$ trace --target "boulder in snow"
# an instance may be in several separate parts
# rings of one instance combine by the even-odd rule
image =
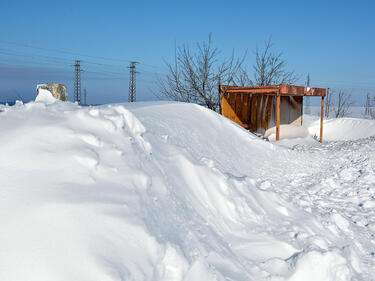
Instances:
[[[54,83],[47,83],[45,84],[41,84],[37,85],[36,92],[36,98],[41,92],[41,90],[46,90],[50,92],[53,98],[58,99],[56,100],[67,101],[68,99],[68,95],[66,91],[66,87],[64,84]]]

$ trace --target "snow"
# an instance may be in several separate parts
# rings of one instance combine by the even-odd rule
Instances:
[[[316,251],[312,251],[301,256],[298,260],[296,266],[296,270],[289,280],[290,281],[309,280],[313,281],[314,280],[339,281],[351,280],[350,272],[344,258],[334,252],[327,252],[323,253]]]
[[[280,126],[280,140],[284,139],[297,138],[303,138],[307,136],[308,136],[309,132],[306,128],[302,126],[298,126],[290,124],[283,124],[281,125]],[[275,141],[276,139],[276,127],[272,127],[268,129],[267,129],[263,136],[265,138],[271,141]]]
[[[338,119],[326,120],[324,132],[325,143],[321,144],[313,139],[317,120],[313,117],[303,119],[310,136],[277,142],[264,141],[216,113],[196,105],[180,103],[149,103],[115,104],[83,108],[70,102],[54,102],[44,99],[34,102],[0,107],[0,176],[1,180],[0,197],[0,280],[182,280],[373,280],[375,263],[375,149],[375,122],[362,119]]]
[[[357,140],[363,138],[367,138],[375,135],[375,120],[370,120],[355,118],[339,118],[337,119],[329,119],[324,121],[323,130],[324,130],[323,135],[325,140],[330,141]],[[309,128],[309,133],[313,135],[319,135],[320,125],[320,121],[315,121]]]
[[[45,89],[40,88],[39,91],[39,92],[35,99],[36,102],[41,102],[49,104],[55,102],[56,100],[53,96],[51,92]]]

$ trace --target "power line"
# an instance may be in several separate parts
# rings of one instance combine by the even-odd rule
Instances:
[[[159,68],[160,69],[167,70],[167,68],[166,67],[158,66],[151,65],[142,63],[143,66],[154,68]]]
[[[82,70],[81,71],[80,64],[81,60],[76,60],[75,63],[74,68],[75,66],[75,74],[74,91],[74,102],[77,102],[80,106],[81,104],[81,76],[80,74]]]
[[[12,42],[0,40],[0,43],[8,45],[12,45],[19,46],[25,48],[36,49],[46,51],[56,52],[64,54],[85,57],[94,58],[102,60],[113,61],[122,61],[126,62],[131,61],[126,59],[112,58],[83,54],[61,49],[55,49],[42,47],[28,44]],[[66,61],[71,61],[71,58],[64,58],[53,56],[48,56],[32,54],[33,55],[27,54],[27,55],[20,53],[15,53],[14,50],[11,51],[2,49],[4,55],[5,54],[15,56],[21,56],[28,57],[36,59],[38,57],[48,59],[53,59],[68,62]],[[317,82],[327,83],[354,84],[368,84],[373,85],[373,82],[351,82],[346,80],[344,81],[334,81],[314,80]],[[99,62],[89,61],[85,60],[84,62],[90,64],[101,66],[116,67],[121,68],[121,65],[113,64],[108,64]],[[166,68],[159,66],[148,64],[140,63],[142,66],[167,70]],[[145,70],[144,72],[142,69],[142,72],[153,74],[158,74],[165,75],[165,73],[155,72]],[[12,54],[8,53],[12,52]]]
[[[85,64],[94,65],[87,70],[98,70],[94,66],[102,67],[97,71],[87,71],[88,73],[92,73],[100,75],[99,79],[122,79],[124,72],[121,71],[122,65],[116,64],[120,61],[129,61],[125,59],[111,58],[84,54],[73,52],[68,50],[47,48],[33,45],[12,42],[8,42],[0,40],[0,53],[6,58],[2,59],[1,65],[4,65],[4,61],[9,61],[14,62],[18,59],[11,60],[8,56],[20,58],[17,64],[23,64],[36,65],[39,67],[42,65],[48,65],[55,66],[56,69],[65,71],[64,67],[72,67],[69,63],[71,60],[70,56],[72,55],[77,56],[78,55],[89,58],[89,60],[84,60]],[[375,86],[374,82],[369,82],[341,81],[333,80],[329,81],[319,80],[314,80],[323,85],[329,86],[336,85],[336,87],[341,87],[354,90],[352,91],[369,91],[373,92],[375,90]],[[140,63],[141,72],[147,75],[166,75],[162,69],[167,70],[160,66]],[[51,56],[41,55],[36,50],[46,51],[65,54],[65,58],[62,54],[61,57],[52,55]],[[144,70],[143,68],[156,68],[162,70],[160,71]],[[139,81],[152,83],[151,81],[147,81],[142,79],[138,79]],[[16,47],[11,46],[19,46],[18,50],[14,50]],[[107,63],[101,61],[109,61]],[[14,49],[8,50],[13,47]]]
[[[71,55],[83,57],[94,58],[102,60],[113,61],[119,62],[118,61],[128,62],[131,60],[115,58],[110,58],[106,57],[89,55],[81,53],[78,53],[70,51],[59,49],[55,49],[42,47],[28,44],[18,43],[0,40],[0,43],[10,45],[14,45],[19,46],[25,48],[29,48],[47,51],[56,52]],[[141,64],[147,67],[157,68],[164,69],[163,67],[154,65],[146,64]],[[93,62],[89,62],[85,60],[85,62],[101,65],[114,66],[114,65],[105,64],[101,63]],[[121,65],[116,65],[117,67],[121,67]]]
[[[115,62],[124,61],[122,62],[127,62],[131,61],[127,59],[113,58],[105,57],[101,56],[97,56],[84,54],[61,49],[55,49],[42,47],[28,44],[12,42],[0,40],[0,44],[12,45],[17,46],[24,48],[40,50],[45,51],[56,52],[58,53],[70,55],[97,59],[101,60],[105,60]],[[108,64],[85,60],[85,63],[88,63],[102,66],[117,67],[122,67],[121,65],[109,64]],[[166,70],[166,68],[161,66],[140,63],[142,64],[142,66],[153,68],[156,68],[164,70]],[[53,58],[63,60],[69,60],[69,61],[73,58],[60,58],[50,56]],[[39,55],[34,55],[37,56],[41,56]]]
[[[122,61],[127,61],[129,60],[122,59],[106,58],[106,57],[87,55],[83,54],[60,49],[54,49],[36,46],[34,45],[24,44],[12,42],[9,42],[0,40],[0,43],[11,45],[21,46],[21,47],[37,49],[46,51],[50,51],[55,52],[67,54],[76,56],[78,55],[79,56],[95,58],[99,59],[115,61],[124,60]]]
[[[89,70],[91,71],[85,71],[85,72],[98,74],[102,74],[113,75],[113,74],[118,75],[122,75],[122,76],[126,73],[122,72],[116,72],[103,70],[99,71],[93,71]]]
[[[136,64],[139,63],[135,61],[131,61],[129,66],[130,72],[129,86],[128,101],[131,102],[135,102],[136,100]]]
[[[167,73],[158,72],[145,70],[143,69],[141,69],[142,73],[147,73],[157,75],[167,75]],[[142,66],[143,66],[143,64],[139,64]]]
[[[53,56],[47,56],[43,55],[15,52],[11,50],[0,49],[0,54],[25,58],[32,60],[30,61],[21,60],[21,62],[33,65],[33,61],[37,60],[36,64],[43,64],[61,66],[65,66],[70,67],[68,66],[72,66],[66,62],[70,61],[70,59]],[[85,63],[100,66],[106,67],[107,68],[118,69],[121,71],[120,66],[121,65],[113,64],[101,63],[97,62],[84,60]],[[101,68],[100,74],[101,73],[120,75],[123,75],[124,73],[117,71],[109,70]],[[153,71],[145,70],[141,71],[145,73],[151,75],[166,75],[165,73],[161,73]],[[141,65],[144,66],[157,67],[151,65],[145,64]],[[100,72],[95,72],[98,73]]]
[[[8,55],[13,56],[29,58],[34,59],[45,59],[58,63],[62,64],[66,64],[68,61],[72,61],[70,60],[56,57],[37,55],[32,55],[28,54],[18,53],[11,51],[3,49],[0,49],[0,54]]]
[[[55,56],[48,56],[32,54],[23,53],[11,51],[10,50],[0,49],[0,54],[3,54],[13,56],[29,58],[34,59],[38,59],[38,63],[40,62],[39,59],[42,59],[47,60],[50,62],[67,65],[67,63],[71,61],[71,59],[57,57]],[[101,66],[114,67],[119,67],[117,68],[123,67],[120,65],[106,64],[89,61],[85,60],[84,62],[90,64]]]
[[[71,65],[57,65],[54,63],[45,62],[41,62],[36,66],[34,62],[24,61],[15,60],[5,59],[1,59],[0,65],[5,65],[11,67],[27,67],[42,68],[42,66],[49,67],[49,69],[62,71],[66,71],[69,66],[70,69]],[[4,62],[9,62],[7,63],[2,63]],[[67,68],[62,68],[62,67],[66,67]]]
[[[66,66],[70,68],[71,64],[67,64],[67,59],[49,56],[33,55],[25,54],[21,53],[7,52],[3,52],[0,48],[0,54],[4,54],[13,56],[29,58],[33,60],[38,60],[38,64],[56,65],[61,66]],[[98,71],[86,71],[89,73],[111,74],[120,75],[124,75],[124,72],[117,71],[114,71],[101,68],[100,72]],[[90,61],[84,60],[85,61],[80,61],[85,63],[95,65],[107,67],[117,68],[121,67],[118,65],[114,65],[98,63]],[[143,73],[154,75],[165,75],[165,73],[162,73],[154,72],[146,70],[142,70]],[[32,61],[24,61],[24,60],[20,62],[22,62],[30,64],[34,64],[33,63]],[[40,59],[38,58],[40,58],[48,61],[40,61]]]
[[[68,64],[59,62],[45,61],[41,60],[35,61],[37,59],[32,60],[32,57],[31,60],[24,59],[12,58],[6,57],[8,58],[1,58],[1,61],[7,61],[13,63],[13,64],[16,63],[28,64],[32,66],[38,66],[40,67],[42,65],[51,65],[57,67],[69,67],[72,65]],[[1,51],[0,53],[1,55]]]

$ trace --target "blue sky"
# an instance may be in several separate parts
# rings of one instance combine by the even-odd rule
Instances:
[[[253,50],[272,35],[275,51],[282,51],[288,63],[288,69],[294,71],[302,77],[298,84],[303,84],[308,71],[313,86],[348,90],[357,101],[357,105],[364,104],[364,95],[369,92],[375,95],[375,19],[373,15],[375,5],[373,1],[9,1],[1,0],[0,8],[0,100],[20,96],[27,100],[33,99],[36,84],[46,82],[66,83],[71,100],[73,95],[74,59],[82,59],[82,85],[87,88],[89,103],[121,102],[127,100],[129,76],[127,66],[131,60],[139,61],[137,81],[137,100],[155,100],[152,91],[156,90],[155,77],[166,72],[163,60],[171,61],[174,53],[174,42],[193,44],[206,39],[211,31],[214,45],[220,49],[222,57],[229,56],[233,50],[240,56],[248,49],[246,65],[251,66],[254,60]]]

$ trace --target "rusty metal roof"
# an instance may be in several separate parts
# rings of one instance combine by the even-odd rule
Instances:
[[[274,95],[297,96],[326,96],[326,88],[319,88],[300,86],[282,84],[282,85],[261,86],[249,87],[228,86],[222,85],[218,86],[221,93],[236,93],[251,94]]]

